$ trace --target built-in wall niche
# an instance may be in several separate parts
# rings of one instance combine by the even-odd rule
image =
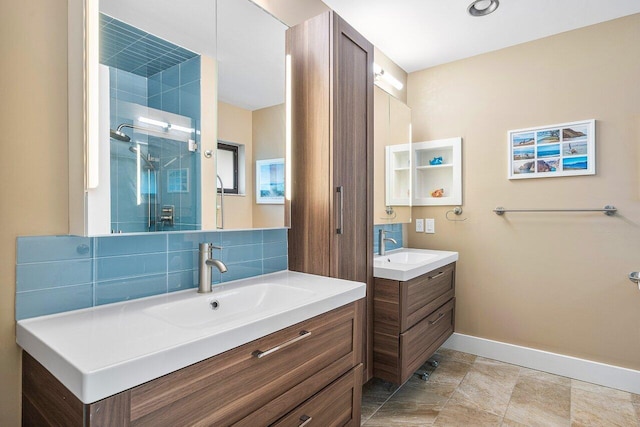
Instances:
[[[440,205],[462,205],[462,168],[461,147],[462,139],[458,137],[446,139],[412,143],[413,159],[413,205],[417,206]]]
[[[69,48],[70,232],[79,235],[98,235],[133,232],[193,230],[213,230],[219,228],[220,205],[217,194],[217,139],[235,141],[246,147],[245,182],[253,187],[255,162],[264,158],[284,157],[284,34],[286,26],[249,0],[192,0],[187,4],[166,0],[69,0]],[[174,221],[174,226],[159,227],[164,195],[160,191],[164,178],[177,175],[171,168],[185,169],[186,161],[193,166],[180,176],[189,176],[189,225]],[[263,228],[284,226],[284,208],[256,204],[253,188],[247,188],[245,194],[225,203],[228,217],[232,210],[246,212],[241,221],[227,220],[224,228]],[[165,159],[159,156],[160,146],[151,149],[148,140],[161,138],[178,127],[190,131],[194,152],[173,154]],[[136,127],[140,117],[122,117],[113,99],[188,118],[194,125],[184,126],[156,116],[146,118],[153,120]],[[116,189],[105,171],[118,175],[101,157],[110,157],[110,145],[116,145],[122,165],[131,163],[130,170],[137,171],[139,162],[146,179],[121,179]],[[131,209],[120,209],[116,227],[111,220],[115,214],[109,188],[126,191],[128,183],[147,182],[147,187],[130,192]],[[237,124],[218,116],[227,107],[247,111],[250,119]],[[246,131],[248,140],[219,136],[219,124]],[[175,206],[176,220],[187,215],[178,201]],[[99,62],[112,69],[100,77]],[[121,141],[111,138],[123,123]],[[174,197],[186,200],[186,191],[172,193]],[[127,211],[136,212],[133,221],[124,217]],[[98,56],[114,58],[108,65]],[[99,32],[110,24],[111,34]],[[130,150],[140,146],[140,156]],[[146,57],[151,50],[160,55]],[[139,227],[132,229],[130,223],[137,222]],[[104,105],[112,107],[106,115]],[[151,128],[153,132],[148,132],[141,127]],[[193,79],[196,70],[200,78]]]

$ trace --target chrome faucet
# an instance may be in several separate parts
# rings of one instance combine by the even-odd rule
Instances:
[[[213,249],[222,249],[221,247],[213,245],[212,243],[199,243],[199,284],[198,293],[208,293],[212,292],[212,279],[211,275],[212,271],[212,266],[214,266],[222,273],[227,271],[226,265],[220,260],[213,258],[212,253]]]
[[[397,242],[394,238],[386,237],[386,230],[380,229],[379,232],[379,255],[385,255],[386,253],[386,241],[389,241],[395,244],[397,244]]]

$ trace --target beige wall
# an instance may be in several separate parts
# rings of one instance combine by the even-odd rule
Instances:
[[[284,104],[273,106],[253,111],[252,115],[253,137],[253,158],[252,167],[255,175],[255,169],[256,161],[266,159],[281,158],[285,158],[285,108]],[[252,195],[253,211],[253,228],[284,227],[284,205],[259,204],[255,203],[255,190]]]
[[[16,236],[24,235],[66,234],[68,230],[67,135],[67,2],[63,0],[42,1],[26,0],[20,2],[4,3],[0,15],[0,56],[2,63],[0,78],[0,91],[2,95],[0,115],[2,157],[0,156],[0,197],[2,201],[0,245],[0,426],[18,426],[20,422],[20,353],[15,341],[15,286]]]
[[[218,140],[245,145],[245,159],[246,183],[244,195],[224,195],[224,229],[243,229],[252,228],[252,209],[254,186],[254,173],[252,167],[252,112],[226,103],[218,102]],[[220,217],[219,209],[216,217]]]
[[[458,250],[460,254],[457,277],[456,332],[560,353],[640,370],[640,291],[627,280],[627,273],[640,269],[640,216],[638,164],[640,127],[640,14],[409,74],[408,91],[415,141],[461,136],[463,140],[463,197],[465,222],[447,222],[444,215],[448,207],[413,208],[413,218],[436,218],[436,235],[408,233],[411,247]],[[507,130],[594,118],[597,122],[597,175],[548,179],[507,180]],[[492,212],[495,207],[518,208],[598,208],[610,203],[620,209],[615,218],[596,213],[576,214],[507,214],[501,218]]]

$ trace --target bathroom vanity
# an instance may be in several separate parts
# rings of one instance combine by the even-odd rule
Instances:
[[[193,290],[26,320],[18,322],[18,343],[23,350],[23,425],[154,425],[303,425],[359,425],[362,372],[362,312],[364,308],[365,284],[286,271],[222,285],[211,294],[201,295]],[[243,302],[243,296],[258,295]]]
[[[376,258],[374,262],[374,301],[373,362],[374,376],[396,384],[402,384],[429,359],[454,331],[455,319],[455,268],[458,254],[454,252],[404,249]]]

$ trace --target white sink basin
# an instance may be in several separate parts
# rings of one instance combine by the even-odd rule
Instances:
[[[283,271],[215,286],[212,293],[200,294],[194,289],[18,321],[16,329],[17,343],[43,365],[77,397],[84,403],[91,403],[175,371],[364,297],[366,293],[366,284],[294,272]],[[217,310],[212,309],[211,302],[217,302]]]
[[[198,298],[166,303],[147,308],[143,312],[174,325],[187,328],[200,328],[215,323],[217,327],[229,326],[238,322],[244,322],[255,314],[261,315],[266,312],[283,310],[292,305],[298,304],[313,297],[316,293],[308,289],[274,283],[260,283],[249,286],[239,287],[210,294],[205,294]]]
[[[458,260],[458,253],[456,252],[420,249],[407,249],[404,248],[388,252],[383,256],[376,256],[374,259],[374,275],[375,277],[401,281],[406,281]]]

